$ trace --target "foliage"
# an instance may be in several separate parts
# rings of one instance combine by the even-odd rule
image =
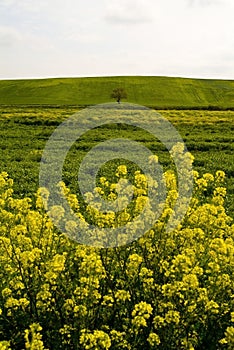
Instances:
[[[207,173],[202,176],[194,172],[195,180],[194,195],[187,214],[180,226],[172,232],[166,232],[165,226],[172,210],[176,192],[176,177],[172,171],[166,171],[165,176],[168,191],[166,202],[162,216],[148,232],[130,245],[109,249],[89,247],[78,244],[56,230],[42,206],[41,195],[46,191],[42,189],[36,194],[34,210],[30,198],[17,199],[13,197],[13,182],[4,171],[0,176],[0,265],[1,292],[0,297],[0,349],[133,349],[160,349],[165,350],[182,349],[233,349],[234,339],[234,268],[234,225],[224,209],[225,188],[223,171],[216,172],[215,176]],[[132,212],[136,207],[138,198],[147,197],[146,186],[140,187],[139,171],[135,176],[136,199]],[[102,177],[97,190],[105,195],[111,192],[115,186]],[[76,197],[62,184],[71,206],[82,216]],[[119,177],[129,174],[125,166],[116,168],[116,182]],[[118,223],[118,217],[112,218],[106,213],[106,224],[112,227]],[[96,212],[92,219],[101,227],[103,220]]]
[[[111,98],[116,99],[117,103],[118,102],[119,104],[122,99],[126,99],[127,98],[127,94],[124,88],[118,87],[120,88],[116,88],[112,91],[111,96]]]

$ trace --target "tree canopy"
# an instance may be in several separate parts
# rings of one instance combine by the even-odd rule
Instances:
[[[111,98],[116,99],[116,100],[119,104],[121,100],[127,98],[127,94],[124,88],[120,87],[119,88],[115,88],[112,92],[111,94]]]

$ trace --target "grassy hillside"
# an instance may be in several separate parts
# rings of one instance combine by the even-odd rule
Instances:
[[[24,80],[8,80],[0,81],[0,105],[78,105],[82,106],[87,105],[92,105],[111,101],[110,94],[113,89],[120,86],[126,89],[128,96],[127,101],[140,104],[151,107],[164,108],[194,108],[192,107],[205,108],[211,106],[223,108],[234,108],[234,80],[216,80],[158,77],[98,77],[96,78],[63,78]]]

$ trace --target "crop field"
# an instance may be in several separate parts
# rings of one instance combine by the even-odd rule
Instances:
[[[19,197],[28,196],[32,197],[38,187],[38,178],[40,161],[45,144],[56,127],[68,117],[80,110],[74,107],[48,108],[44,107],[0,107],[0,171],[6,171],[14,181],[14,187],[15,195]],[[202,174],[208,172],[214,173],[218,170],[222,170],[226,173],[227,189],[228,187],[227,206],[231,216],[234,211],[234,120],[234,111],[205,111],[199,110],[191,111],[187,110],[183,111],[172,110],[168,111],[160,110],[159,113],[170,121],[180,133],[188,149],[194,157],[194,169]],[[107,139],[118,137],[129,138],[145,144],[152,152],[157,153],[161,164],[167,169],[171,163],[165,148],[160,142],[145,132],[125,128],[120,131],[119,126],[110,126],[95,130],[82,137],[78,145],[69,152],[69,159],[64,166],[64,181],[76,191],[77,189],[76,172],[80,161],[93,146]],[[115,169],[108,166],[110,173]]]
[[[166,227],[173,212],[177,196],[177,178],[175,172],[175,165],[166,148],[156,137],[142,129],[124,124],[114,123],[88,131],[71,147],[64,162],[61,187],[70,207],[80,219],[78,227],[76,220],[67,221],[62,206],[52,206],[48,214],[45,210],[42,198],[49,198],[50,194],[45,189],[38,191],[40,161],[47,141],[57,126],[78,111],[80,107],[58,106],[1,106],[0,107],[0,332],[0,350],[28,349],[35,350],[106,350],[137,350],[141,349],[178,350],[232,350],[234,346],[234,197],[234,110],[157,110],[177,129],[193,157],[194,181],[193,195],[186,214],[181,224],[171,231]],[[102,212],[92,205],[85,206],[80,194],[77,178],[79,165],[89,151],[100,142],[121,137],[133,140],[146,146],[156,155],[150,161],[162,164],[167,190],[167,195],[161,215],[147,230],[147,220],[152,217],[152,210],[148,204],[147,178],[136,165],[125,159],[111,160],[100,169],[95,191],[110,200],[117,199],[117,183],[119,178],[129,178],[133,185],[133,196],[131,204],[122,210]],[[96,230],[88,232],[89,245],[82,244],[83,226],[87,220],[96,225]],[[112,232],[126,226],[126,235],[122,233],[109,239],[105,234],[108,227]],[[145,206],[145,222],[137,217]],[[188,170],[192,160],[189,155],[184,170]],[[127,226],[130,220],[135,220],[133,226]],[[183,210],[183,202],[178,210]],[[65,227],[62,231],[57,227]]]

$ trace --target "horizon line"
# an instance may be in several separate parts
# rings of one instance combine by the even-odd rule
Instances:
[[[196,76],[166,75],[143,75],[139,74],[135,75],[129,75],[126,74],[122,75],[77,75],[79,76],[71,75],[65,76],[61,75],[49,76],[23,77],[7,78],[0,78],[0,81],[7,81],[28,80],[37,80],[58,79],[77,79],[88,78],[86,79],[93,78],[112,78],[137,77],[168,78],[186,79],[203,80],[225,80],[232,81],[234,80],[233,78],[213,77],[200,77]]]

